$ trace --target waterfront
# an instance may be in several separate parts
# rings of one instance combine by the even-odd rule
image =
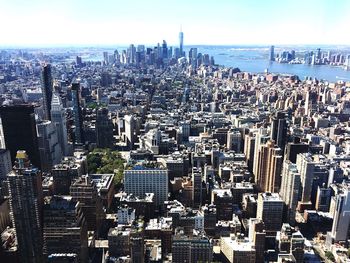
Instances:
[[[237,67],[242,71],[261,73],[268,69],[269,72],[276,73],[282,73],[297,75],[302,80],[308,76],[314,78],[326,80],[331,82],[335,82],[341,80],[346,81],[350,81],[350,71],[347,71],[340,67],[325,65],[286,64],[268,61],[268,57],[269,47],[262,47],[222,46],[193,46],[197,48],[199,53],[207,53],[215,58],[215,62],[220,65],[223,65],[229,67]],[[192,47],[188,46],[186,52]],[[302,52],[297,50],[297,54]],[[306,50],[304,47],[303,51]]]

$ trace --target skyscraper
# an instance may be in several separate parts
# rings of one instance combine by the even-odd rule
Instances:
[[[16,231],[19,255],[22,263],[32,263],[43,262],[43,255],[42,251],[43,247],[41,218],[42,198],[41,174],[39,173],[38,169],[32,167],[25,151],[17,151],[15,169],[8,174],[8,187],[10,198],[10,214],[13,226],[15,227]]]
[[[52,122],[55,126],[57,133],[58,141],[61,147],[62,152],[65,156],[69,155],[68,141],[67,134],[67,122],[64,108],[63,108],[61,100],[58,94],[53,94],[53,96],[51,106],[51,120]]]
[[[68,196],[55,196],[53,197],[46,197],[43,209],[44,217],[43,229],[44,241],[44,253],[48,256],[52,254],[63,253],[65,254],[70,253],[75,254],[79,262],[87,262],[87,257],[88,247],[87,228],[86,221],[80,203],[72,200],[72,197]]]
[[[71,86],[72,92],[73,114],[74,124],[75,127],[74,131],[75,139],[75,143],[82,144],[86,143],[85,142],[83,128],[83,120],[82,113],[80,105],[80,84],[78,83],[72,83],[72,88]]]
[[[350,186],[348,185],[341,185],[340,187],[342,188],[335,197],[335,200],[336,206],[334,210],[333,217],[333,221],[331,233],[330,233],[332,238],[335,242],[348,240],[349,237],[348,232],[349,234],[350,216]]]
[[[162,205],[164,201],[168,199],[168,170],[139,170],[136,169],[132,170],[124,170],[124,184],[125,192],[129,194],[133,194],[136,196],[143,197],[147,193],[154,193],[155,198],[155,202],[157,206]]]
[[[18,150],[25,150],[30,157],[32,164],[36,167],[40,169],[41,168],[41,164],[39,152],[35,118],[34,111],[34,107],[30,105],[16,105],[12,106],[4,106],[0,107],[0,112],[2,127],[2,133],[4,138],[5,148],[10,151],[12,163],[16,160],[16,154]]]
[[[287,123],[285,118],[285,114],[282,112],[277,112],[275,116],[272,118],[271,125],[271,139],[274,140],[278,147],[280,147],[282,150],[282,154],[284,153],[285,143],[286,145],[287,127]]]
[[[99,233],[99,228],[104,217],[104,212],[102,206],[102,201],[99,196],[97,190],[96,184],[91,179],[88,175],[84,175],[79,177],[71,184],[70,191],[70,195],[72,196],[72,200],[77,202],[79,201],[82,207],[83,212],[87,223],[88,231],[95,231],[95,233]]]
[[[43,66],[41,76],[42,88],[43,100],[43,104],[44,120],[50,120],[51,118],[51,113],[50,115],[51,109],[51,104],[53,87],[53,83],[51,69],[51,64],[47,64]]]
[[[285,160],[283,164],[282,173],[282,182],[281,184],[280,195],[285,203],[287,208],[287,213],[286,217],[287,221],[292,225],[294,225],[295,221],[296,210],[298,203],[300,184],[300,175],[297,169],[296,164],[291,163],[289,160]]]
[[[54,165],[59,163],[63,157],[61,147],[59,143],[57,133],[56,126],[50,121],[44,121],[37,124],[38,136],[38,141],[41,163],[41,168],[43,172],[50,172],[53,166]]]
[[[281,180],[281,175],[282,161],[283,161],[281,148],[275,145],[274,141],[269,140],[266,144],[261,146],[258,156],[259,167],[257,175],[257,180],[256,182],[260,189],[265,192],[278,192],[280,188]]]
[[[184,35],[182,31],[182,27],[180,30],[179,37],[179,49],[180,57],[183,57],[184,56],[183,45],[183,41]]]
[[[257,218],[262,220],[264,223],[266,232],[275,232],[280,230],[282,225],[283,205],[283,201],[280,197],[278,193],[270,193],[266,192],[268,193],[259,193],[258,195],[257,212]]]
[[[275,59],[274,51],[274,47],[273,44],[270,48],[269,60],[272,61],[276,60]]]
[[[96,124],[96,133],[97,147],[102,148],[108,148],[113,146],[113,124],[108,115],[108,110],[107,108],[97,109]]]
[[[0,182],[6,179],[7,174],[12,170],[11,160],[10,153],[8,150],[4,149],[0,149]],[[1,188],[1,183],[0,186]]]

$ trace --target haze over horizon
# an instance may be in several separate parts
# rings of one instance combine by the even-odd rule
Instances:
[[[181,24],[185,35],[185,45],[339,45],[350,45],[350,31],[348,26],[350,22],[350,1],[341,0],[331,1],[323,0],[299,1],[260,1],[256,0],[244,1],[236,1],[224,0],[219,3],[211,1],[164,1],[158,0],[146,1],[121,1],[103,0],[98,2],[78,0],[74,1],[62,0],[45,1],[41,0],[26,1],[16,0],[10,1],[0,0],[0,23],[7,26],[2,28],[2,36],[0,40],[0,46],[40,47],[49,46],[98,46],[139,44],[152,45],[164,39],[171,45],[176,45],[178,41],[178,34]]]

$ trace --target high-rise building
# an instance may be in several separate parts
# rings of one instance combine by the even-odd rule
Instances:
[[[314,177],[315,167],[316,163],[312,160],[312,155],[308,153],[302,153],[297,155],[297,159],[296,162],[297,168],[300,174],[301,184],[301,200],[299,205],[305,206],[306,205],[311,205],[311,198],[312,186]]]
[[[108,110],[107,108],[97,109],[96,126],[96,135],[97,147],[102,148],[111,148],[113,145],[113,124],[108,115]]]
[[[271,46],[270,47],[269,60],[272,61],[276,60],[275,59],[274,50],[274,46],[273,45]]]
[[[0,149],[0,182],[2,181],[6,179],[7,174],[12,170],[11,158],[10,153],[8,150],[4,149]],[[1,187],[1,183],[0,183],[0,187]]]
[[[184,56],[183,43],[184,33],[183,35],[182,29],[180,29],[179,38],[179,49],[180,57],[183,57]]]
[[[193,168],[192,173],[192,188],[193,186],[192,193],[193,207],[198,208],[202,203],[203,198],[202,195],[202,172],[196,168]]]
[[[282,173],[282,180],[280,192],[280,195],[286,205],[286,217],[287,221],[293,226],[295,222],[296,208],[297,208],[300,189],[300,175],[298,171],[297,166],[288,160],[285,160],[283,164]]]
[[[163,205],[164,201],[168,199],[168,170],[142,170],[135,169],[131,170],[124,170],[124,186],[126,194],[134,194],[135,196],[142,197],[147,193],[154,193],[155,201],[157,206]]]
[[[75,254],[78,262],[87,262],[87,256],[88,242],[87,233],[87,227],[84,215],[80,203],[72,200],[72,197],[68,196],[55,196],[53,197],[46,197],[43,209],[44,220],[43,225],[44,247],[44,253],[47,257],[52,254]]]
[[[336,242],[340,241],[344,241],[348,240],[349,236],[350,216],[350,185],[346,184],[339,186],[339,190],[337,195],[335,197],[335,207],[334,211],[332,215],[333,219],[332,229],[330,234],[332,239]]]
[[[254,152],[253,167],[253,171],[255,182],[259,181],[258,180],[258,174],[260,170],[259,165],[259,158],[258,158],[261,146],[262,145],[264,145],[270,138],[268,134],[267,133],[267,129],[261,128],[257,131],[255,138]]]
[[[41,170],[44,172],[50,172],[53,166],[54,165],[59,163],[63,157],[61,147],[59,143],[57,133],[56,126],[50,121],[44,121],[37,124],[38,138],[39,149],[41,162]]]
[[[255,263],[256,261],[256,251],[254,245],[254,243],[252,242],[240,235],[236,236],[232,233],[230,237],[221,237],[220,240],[220,250],[223,255],[226,259],[226,262],[235,263],[245,262],[246,263]]]
[[[135,118],[131,115],[125,115],[124,118],[125,135],[126,139],[125,140],[129,149],[133,149],[135,147],[134,145],[136,138],[135,127],[136,123],[135,122]]]
[[[253,243],[255,247],[256,253],[256,263],[263,263],[264,261],[265,242],[266,234],[264,228],[264,224],[261,219],[254,218],[250,218],[248,222],[249,222],[249,231],[248,238],[249,236],[249,241]]]
[[[72,83],[72,88],[71,86],[72,92],[73,113],[74,127],[75,125],[74,131],[75,143],[79,144],[83,144],[85,143],[83,127],[83,120],[82,111],[80,105],[80,84],[78,83]]]
[[[278,193],[265,193],[258,193],[257,212],[257,218],[260,219],[264,222],[266,232],[275,232],[280,230],[282,225],[282,219],[284,203],[280,197]]]
[[[25,150],[30,157],[32,164],[36,167],[40,169],[41,165],[38,143],[35,118],[34,111],[34,107],[30,105],[16,105],[12,106],[4,106],[0,107],[0,113],[2,126],[2,130],[3,140],[5,144],[5,148],[10,151],[11,158],[12,164],[16,158],[16,154],[18,150]]]
[[[304,153],[308,152],[309,148],[309,145],[305,143],[288,143],[286,147],[286,154],[285,158],[293,163],[296,163],[296,158],[299,153]]]
[[[43,99],[43,106],[44,120],[50,120],[51,118],[51,113],[50,115],[51,109],[51,104],[53,88],[53,83],[51,69],[51,64],[47,64],[43,66],[41,76],[42,89]]]
[[[281,171],[283,158],[281,148],[278,147],[274,142],[270,140],[266,144],[261,146],[258,156],[259,168],[257,176],[257,180],[256,182],[258,186],[262,191],[267,192],[278,192],[280,188],[281,180]]]
[[[285,114],[282,112],[277,112],[275,117],[272,118],[271,125],[271,132],[270,137],[271,135],[271,140],[275,140],[276,145],[282,149],[282,154],[284,154],[284,150],[287,139],[286,137],[287,135],[287,123],[285,118]]]
[[[203,233],[199,232],[194,229],[192,238],[184,234],[183,230],[176,229],[176,232],[173,238],[172,247],[172,262],[177,263],[181,263],[186,262],[190,263],[201,262],[211,262],[213,255],[213,246],[211,242],[207,236]]]
[[[41,175],[38,169],[32,167],[25,151],[18,151],[16,155],[16,160],[14,170],[7,175],[8,187],[10,199],[10,214],[13,226],[15,226],[18,245],[18,249],[21,262],[27,263],[32,263],[43,262],[43,251],[42,228],[41,219],[42,197],[42,184]]]
[[[70,193],[73,201],[80,202],[82,209],[84,215],[87,223],[87,227],[89,231],[95,231],[98,235],[99,229],[103,220],[105,216],[102,205],[102,201],[99,196],[97,190],[96,184],[91,179],[88,175],[84,175],[77,178],[72,184],[70,188]]]
[[[67,122],[65,114],[65,111],[62,105],[61,99],[58,94],[53,94],[53,96],[51,106],[51,120],[54,125],[57,132],[58,141],[62,151],[63,155],[67,156],[70,154],[68,145],[67,128]]]
[[[247,167],[248,165],[248,169],[250,172],[254,172],[253,171],[254,156],[255,142],[256,138],[254,133],[253,132],[249,132],[251,133],[245,135],[244,138],[244,153],[246,157]]]

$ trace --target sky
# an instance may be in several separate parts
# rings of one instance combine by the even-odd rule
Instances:
[[[278,45],[321,44],[350,45],[350,0],[171,0],[23,0],[0,0],[0,46],[74,46],[85,45],[92,46],[138,44],[154,44],[160,42],[164,39],[171,45],[178,44],[178,34],[181,24],[184,34],[184,45]]]

